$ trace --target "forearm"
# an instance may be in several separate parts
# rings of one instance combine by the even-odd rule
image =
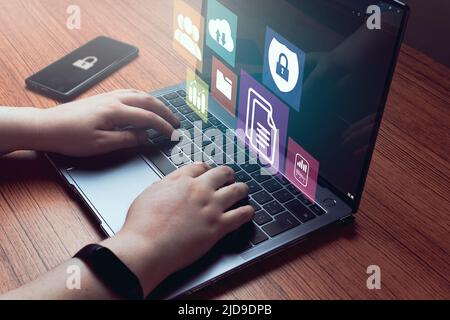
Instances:
[[[73,259],[63,264],[32,282],[22,287],[12,291],[0,297],[0,299],[9,299],[20,300],[24,299],[41,300],[100,300],[121,299],[117,295],[108,288],[85,263],[78,259]],[[130,269],[139,279],[144,291],[144,295],[148,295],[164,278],[168,276],[167,270],[161,270],[157,267],[162,265],[160,260],[155,251],[150,248],[148,244],[136,239],[129,235],[120,235],[103,241],[101,245],[108,248],[127,265]]]
[[[45,274],[36,280],[24,286],[10,292],[0,297],[0,299],[25,300],[92,300],[97,299],[102,300],[115,299],[119,298],[102,283],[97,278],[93,272],[80,260],[76,259],[72,259],[64,264]],[[80,274],[79,283],[79,288],[76,277]]]
[[[34,108],[0,107],[0,155],[19,150],[34,150],[38,149],[39,141],[39,118],[41,110]]]

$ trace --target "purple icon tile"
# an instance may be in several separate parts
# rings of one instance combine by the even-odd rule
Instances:
[[[286,176],[291,183],[292,183],[301,191],[313,201],[316,201],[317,182],[319,171],[319,162],[293,140],[289,138],[286,166]]]
[[[259,160],[263,163],[268,165],[275,173],[283,170],[284,166],[289,115],[289,108],[247,73],[241,70],[241,76],[238,125],[238,135],[258,156]]]

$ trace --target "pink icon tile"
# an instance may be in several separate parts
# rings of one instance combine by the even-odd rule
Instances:
[[[319,162],[293,140],[289,138],[288,151],[286,163],[286,177],[302,192],[312,200],[315,201],[316,197],[318,173],[319,173]]]

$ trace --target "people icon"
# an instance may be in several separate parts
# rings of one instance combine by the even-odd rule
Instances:
[[[178,27],[175,32],[174,39],[194,56],[198,61],[202,61],[202,53],[199,44],[200,39],[200,35],[199,28],[193,24],[190,17],[179,14],[177,18],[178,22]]]

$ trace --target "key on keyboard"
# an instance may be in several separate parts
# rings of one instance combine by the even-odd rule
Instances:
[[[261,226],[273,220],[273,219],[268,213],[263,210],[257,212],[256,213],[253,219],[254,222]]]
[[[175,107],[178,109],[181,107],[186,105],[186,103],[184,99],[182,98],[176,98],[178,99],[171,100],[170,103]]]
[[[256,172],[252,174],[253,180],[254,178],[257,182],[261,183],[266,181],[272,178],[271,177],[270,175],[261,175],[261,172],[259,171]]]
[[[253,194],[262,190],[262,189],[256,182],[252,180],[247,183],[247,185],[249,188],[249,194]]]
[[[258,227],[255,224],[251,223],[250,230],[250,240],[253,245],[257,245],[269,239],[267,235]]]
[[[252,196],[252,197],[258,204],[263,205],[275,199],[265,191],[262,191],[258,193]]]
[[[299,201],[298,200],[294,200],[285,204],[285,207],[293,214],[302,222],[305,223],[315,218],[316,216],[306,207]]]
[[[164,99],[169,100],[173,100],[179,97],[178,96],[176,93],[170,93],[166,95],[165,94]]]
[[[282,203],[284,203],[294,199],[293,195],[288,191],[285,189],[283,189],[279,191],[273,194],[273,195],[276,199]]]
[[[285,187],[291,192],[291,193],[295,195],[299,195],[300,193],[300,191],[293,185],[291,184]]]
[[[200,121],[202,121],[200,117],[195,113],[192,113],[186,116],[186,118],[191,122],[195,124],[195,122]]]
[[[255,201],[251,200],[249,200],[249,205],[251,205],[253,207],[255,211],[259,211],[261,208]]]
[[[208,122],[212,124],[212,125],[216,127],[220,125],[221,125],[221,123],[218,119],[213,116],[210,116],[208,120]]]
[[[241,167],[243,170],[250,174],[253,173],[261,168],[259,165],[255,164],[242,164]]]
[[[185,105],[183,106],[182,106],[176,109],[182,114],[185,115],[189,114],[193,112],[191,108],[189,106]]]
[[[274,201],[269,203],[265,205],[264,204],[264,209],[271,215],[273,216],[278,214],[284,211],[283,205],[282,207],[277,201]]]
[[[262,185],[268,192],[272,193],[281,189],[283,187],[274,179],[272,179],[268,181],[262,184]]]
[[[239,182],[243,182],[245,183],[250,181],[251,179],[252,178],[245,173],[246,172],[241,171],[237,173],[236,174],[236,181]]]
[[[286,212],[286,213],[281,214],[275,218],[275,221],[270,223],[263,227],[263,229],[270,237],[274,237],[295,227],[299,225],[300,224],[293,216]]]

